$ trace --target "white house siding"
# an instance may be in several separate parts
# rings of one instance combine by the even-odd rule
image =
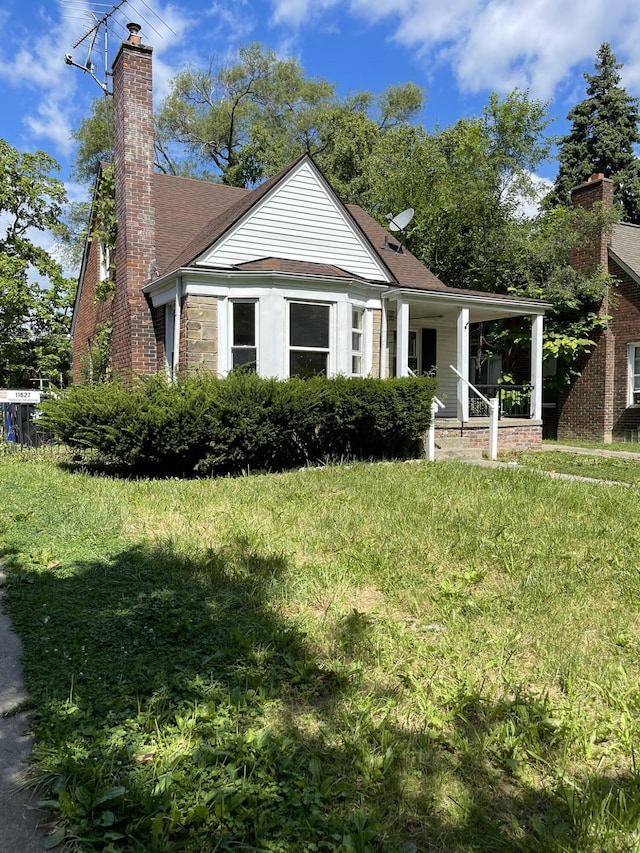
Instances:
[[[439,412],[439,417],[453,418],[457,417],[457,380],[449,365],[456,365],[456,326],[440,318],[434,318],[419,325],[410,321],[409,326],[410,330],[418,330],[422,328],[435,329],[437,334],[436,349],[436,368],[435,377],[438,383],[436,394],[446,407]],[[394,334],[396,326],[396,318],[391,312],[387,334],[386,360],[387,364],[387,375],[391,377],[394,355]]]
[[[357,231],[343,210],[330,195],[308,163],[304,163],[296,170],[241,221],[209,252],[199,259],[199,264],[211,266],[230,266],[266,257],[276,257],[308,262],[331,264],[365,279],[388,282],[389,276]]]
[[[431,319],[427,327],[436,329],[437,335],[436,369],[437,389],[436,394],[445,406],[444,410],[440,410],[439,417],[453,418],[457,417],[457,378],[449,366],[456,363],[456,326],[446,322],[442,319]]]

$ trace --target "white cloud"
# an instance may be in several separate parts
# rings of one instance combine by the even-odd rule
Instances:
[[[527,0],[423,0],[349,0],[349,12],[372,24],[385,20],[390,26],[390,38],[414,52],[425,64],[444,63],[450,65],[461,90],[471,92],[490,90],[506,92],[517,86],[541,98],[550,98],[578,66],[589,67],[600,44],[605,40],[622,47],[620,61],[627,63],[623,82],[640,92],[640,60],[637,49],[640,38],[640,5],[634,0],[561,0]],[[278,24],[299,28],[317,25],[318,19],[336,7],[345,8],[335,0],[272,0],[272,21]]]

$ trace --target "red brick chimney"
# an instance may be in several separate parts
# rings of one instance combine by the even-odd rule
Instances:
[[[571,191],[571,200],[574,207],[581,207],[587,210],[593,209],[594,205],[599,202],[606,208],[611,208],[614,202],[613,181],[609,178],[605,178],[601,172],[593,175],[586,181]],[[571,254],[571,265],[578,271],[588,273],[593,272],[600,267],[606,271],[608,260],[607,248],[609,241],[609,236],[603,231],[599,240],[590,246],[574,250]]]
[[[113,306],[113,324],[111,351],[114,373],[126,379],[138,374],[148,375],[157,371],[156,348],[151,309],[142,291],[143,286],[152,278],[155,262],[155,222],[153,196],[154,129],[152,95],[152,48],[142,44],[139,24],[129,23],[127,27],[130,34],[128,40],[123,43],[113,64],[114,159],[116,212],[118,224],[116,247],[116,285]]]

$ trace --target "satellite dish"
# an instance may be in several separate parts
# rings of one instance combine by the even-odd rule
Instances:
[[[397,215],[387,214],[387,218],[389,221],[389,228],[393,231],[404,231],[414,216],[414,208],[408,208]]]

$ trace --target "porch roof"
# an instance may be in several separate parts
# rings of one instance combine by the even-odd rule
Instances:
[[[412,320],[439,318],[454,320],[460,308],[469,308],[469,322],[484,322],[512,317],[531,316],[543,316],[546,310],[551,307],[550,303],[534,299],[520,298],[504,295],[450,288],[445,291],[440,290],[434,291],[401,287],[388,290],[383,297],[390,302],[401,300],[409,303]]]

